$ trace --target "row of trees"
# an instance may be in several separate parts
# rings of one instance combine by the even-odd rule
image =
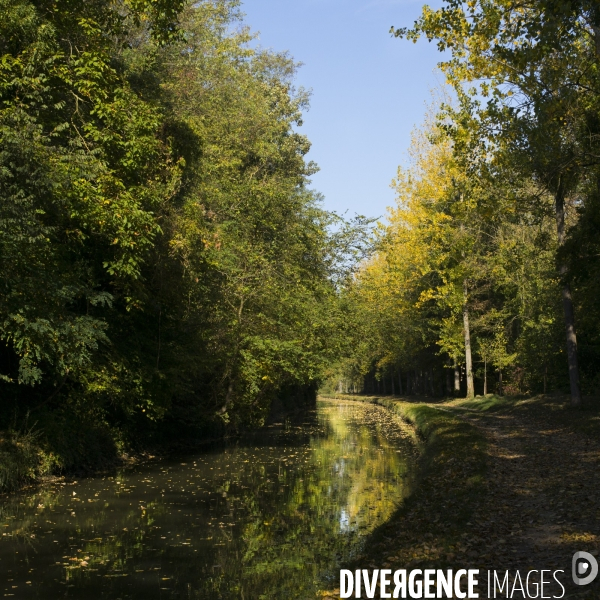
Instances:
[[[377,234],[378,249],[345,292],[355,314],[356,351],[349,353],[341,367],[345,379],[363,384],[364,377],[389,378],[392,370],[410,372],[414,380],[429,380],[420,387],[428,393],[465,392],[467,396],[490,391],[519,393],[570,390],[573,405],[580,405],[582,392],[592,393],[598,389],[600,359],[598,230],[600,207],[600,9],[597,2],[551,0],[523,2],[447,0],[439,11],[426,8],[412,29],[391,29],[396,36],[415,40],[424,35],[450,56],[441,66],[451,87],[453,100],[438,103],[434,116],[414,135],[410,168],[400,170],[394,184],[399,199]]]
[[[292,86],[296,65],[287,55],[253,48],[251,32],[242,24],[237,0],[207,0],[189,4],[172,0],[85,1],[0,0],[0,397],[2,405],[0,428],[21,423],[27,413],[60,465],[71,466],[94,460],[119,445],[130,446],[143,434],[178,436],[261,424],[276,396],[304,397],[314,391],[325,364],[335,356],[339,315],[334,282],[346,265],[337,260],[339,244],[348,244],[350,230],[321,208],[319,198],[307,186],[316,166],[304,159],[311,144],[297,130],[309,97]]]

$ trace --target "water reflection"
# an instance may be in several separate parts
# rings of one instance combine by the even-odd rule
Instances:
[[[345,560],[360,549],[361,538],[387,519],[403,494],[415,451],[407,432],[381,408],[353,403],[319,402],[318,409],[298,425],[280,424],[240,441],[176,461],[162,461],[107,477],[87,480],[74,484],[48,486],[32,494],[14,495],[0,504],[0,566],[2,594],[18,598],[125,599],[217,598],[266,599],[312,598],[341,559]]]

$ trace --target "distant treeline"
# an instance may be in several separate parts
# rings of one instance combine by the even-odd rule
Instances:
[[[439,101],[426,123],[414,136],[410,164],[396,179],[397,204],[377,233],[377,250],[345,291],[345,300],[354,315],[350,332],[355,342],[329,383],[342,389],[434,395],[455,394],[570,392],[574,406],[580,404],[582,394],[597,394],[600,389],[600,5],[594,0],[505,2],[500,0],[465,2],[446,0],[438,11],[426,7],[412,29],[392,29],[392,34],[414,41],[423,36],[448,53],[441,66],[452,91]]]
[[[314,394],[325,365],[336,356],[341,317],[335,282],[344,266],[337,248],[348,241],[349,228],[321,208],[319,197],[307,187],[315,166],[304,159],[311,144],[297,131],[309,96],[292,85],[296,64],[286,55],[255,48],[234,0],[209,0],[187,4],[171,0],[52,0],[0,0],[0,430],[5,429],[5,452],[43,449],[45,469],[94,466],[120,452],[154,443],[216,435],[263,424],[273,402],[304,402]]]

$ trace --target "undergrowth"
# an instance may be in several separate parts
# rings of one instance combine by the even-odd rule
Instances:
[[[51,453],[44,451],[40,445],[39,434],[32,430],[21,431],[10,429],[0,433],[0,493],[14,490],[28,483],[32,483],[51,473],[56,465],[56,457]]]

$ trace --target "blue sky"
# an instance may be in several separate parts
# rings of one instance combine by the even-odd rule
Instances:
[[[294,59],[303,63],[297,83],[312,90],[311,109],[306,115],[301,130],[313,142],[309,158],[319,164],[321,171],[313,177],[313,187],[325,195],[325,208],[351,216],[355,213],[377,217],[385,214],[385,208],[394,203],[394,193],[389,186],[399,164],[406,164],[411,130],[423,120],[431,90],[444,80],[435,68],[441,57],[435,45],[422,40],[415,44],[389,36],[389,28],[411,25],[421,12],[423,1],[397,0],[245,0],[242,6],[247,24],[260,33],[260,46],[280,51],[288,50]],[[440,0],[427,2],[433,7],[440,5]]]

